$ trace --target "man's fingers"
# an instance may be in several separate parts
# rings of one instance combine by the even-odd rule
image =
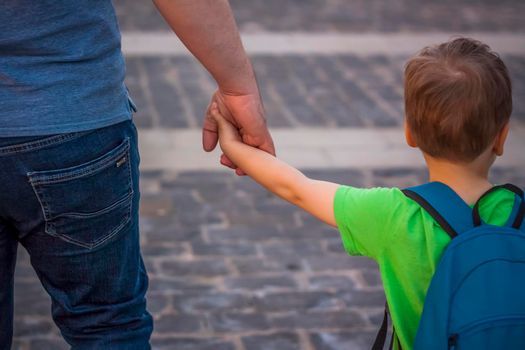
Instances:
[[[257,131],[257,135],[252,135],[248,133],[243,135],[243,142],[247,144],[260,149],[274,156],[276,155],[275,148],[272,138],[268,130]]]
[[[204,120],[203,124],[202,135],[202,141],[203,149],[207,152],[214,150],[218,142],[218,125],[211,115],[210,105],[208,106]]]
[[[221,164],[226,166],[230,168],[235,170],[235,173],[239,176],[245,176],[246,174],[231,161],[226,155],[222,154],[221,157],[221,161],[220,159]]]
[[[275,147],[272,139],[270,134],[268,133],[266,138],[265,140],[258,148],[264,151],[273,155],[274,156],[276,156]]]
[[[245,173],[232,162],[231,161],[226,155],[222,154],[220,159],[220,163],[223,165],[235,170],[236,175],[241,176],[247,175]]]
[[[211,117],[219,124],[224,121],[224,118],[222,114],[220,113],[219,108],[216,102],[212,102],[212,103],[209,109]]]
[[[218,136],[217,132],[212,131],[205,129],[203,129],[202,134],[202,140],[203,148],[206,152],[210,152],[214,150],[218,142]]]
[[[220,161],[221,164],[228,167],[232,169],[237,169],[237,167],[225,154],[221,154]]]

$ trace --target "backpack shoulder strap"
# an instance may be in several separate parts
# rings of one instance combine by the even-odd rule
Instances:
[[[376,338],[372,347],[372,350],[383,350],[387,335],[388,329],[388,318],[390,317],[390,313],[389,308],[387,303],[385,303],[384,316],[381,326],[377,333]],[[392,350],[394,342],[397,341],[399,350],[403,350],[400,343],[395,329],[392,324],[392,334],[389,347],[389,350]]]
[[[473,222],[476,227],[482,224],[482,220],[480,216],[479,209],[480,202],[488,195],[493,192],[499,189],[505,189],[515,194],[515,199],[513,209],[505,226],[516,228],[514,229],[520,229],[525,233],[525,205],[524,192],[518,187],[512,184],[505,184],[501,185],[495,186],[482,195],[475,204],[473,210]]]
[[[404,194],[415,201],[429,213],[447,233],[452,239],[459,234],[474,228],[473,219],[473,211],[450,187],[440,182],[431,182],[423,185],[408,188],[403,190]]]

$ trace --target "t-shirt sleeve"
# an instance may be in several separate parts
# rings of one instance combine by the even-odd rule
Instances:
[[[380,256],[391,240],[400,217],[400,206],[404,198],[403,192],[396,188],[378,188],[364,189],[345,186],[340,186],[336,192],[334,203],[334,214],[344,247],[349,255],[361,255],[376,258]]]

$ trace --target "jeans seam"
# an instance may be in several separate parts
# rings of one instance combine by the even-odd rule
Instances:
[[[46,224],[45,232],[50,235],[61,239],[70,243],[78,245],[88,249],[93,249],[102,244],[113,237],[127,224],[131,221],[131,211],[132,201],[128,205],[129,208],[128,213],[121,223],[107,235],[91,243],[82,242],[72,238],[69,236],[48,230],[48,221]]]
[[[47,230],[47,226],[48,218],[49,217],[47,207],[41,199],[35,186],[31,181],[30,184],[35,195],[37,199],[40,204],[42,212],[45,222],[46,226],[46,230]]]
[[[87,214],[81,213],[66,213],[57,215],[49,218],[50,221],[61,217],[77,219],[88,219],[96,217],[107,213],[112,210],[117,208],[126,202],[126,201],[131,199],[134,192],[131,190],[129,193],[109,206],[105,208],[92,213]]]
[[[36,150],[50,146],[59,144],[63,143],[67,141],[73,140],[90,132],[91,131],[63,134],[57,135],[30,142],[8,146],[0,147],[0,156],[4,156]]]
[[[65,175],[64,174],[48,175],[39,175],[33,176],[36,172],[30,172],[26,175],[28,175],[32,184],[38,185],[42,185],[55,183],[72,180],[102,170],[109,164],[120,157],[127,152],[129,153],[130,144],[129,141],[129,136],[125,141],[125,145],[123,150],[119,150],[116,154],[109,157],[91,165],[85,168],[82,168]]]

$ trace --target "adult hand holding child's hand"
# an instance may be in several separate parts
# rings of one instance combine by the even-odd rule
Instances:
[[[212,102],[210,109],[210,114],[213,119],[217,124],[218,128],[219,143],[221,148],[227,147],[227,144],[233,142],[243,142],[238,128],[225,118],[219,110],[218,103]]]
[[[214,150],[218,141],[218,125],[211,112],[212,106],[214,103],[223,117],[237,128],[242,142],[254,147],[258,148],[275,156],[275,150],[272,138],[267,128],[262,103],[258,92],[251,94],[237,95],[239,94],[229,94],[218,89],[212,97],[211,101],[207,109],[204,121],[203,130],[203,149],[208,152]],[[230,159],[223,154],[221,157],[221,164],[236,170],[237,175],[244,174]]]

